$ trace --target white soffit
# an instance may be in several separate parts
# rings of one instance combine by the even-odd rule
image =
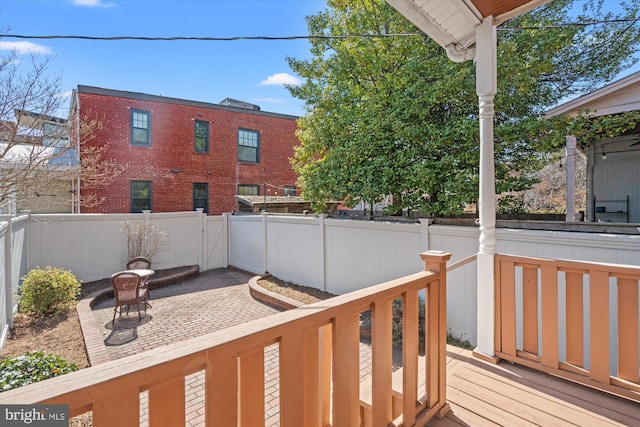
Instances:
[[[495,0],[495,4],[488,0],[385,0],[393,7],[422,31],[450,53],[452,50],[459,59],[450,58],[457,60],[462,58],[462,51],[468,50],[475,43],[476,31],[475,27],[494,12],[497,12],[493,22],[496,26],[514,17],[527,12],[553,0]],[[467,54],[463,60],[471,59]],[[479,10],[485,10],[485,15]]]
[[[469,2],[462,0],[387,0],[388,3],[426,34],[443,47],[453,44],[466,49],[475,42],[475,27],[482,22],[482,16]]]

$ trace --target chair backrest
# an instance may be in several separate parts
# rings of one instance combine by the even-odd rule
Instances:
[[[111,283],[116,301],[116,305],[130,303],[128,302],[137,303],[140,297],[140,288],[143,282],[141,276],[132,272],[123,271],[113,274],[111,277]]]
[[[150,269],[151,267],[151,260],[145,257],[137,257],[130,259],[127,263],[127,268],[128,270],[137,269]]]

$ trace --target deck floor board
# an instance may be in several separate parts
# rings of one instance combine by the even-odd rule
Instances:
[[[469,426],[493,426],[497,425],[512,426],[629,426],[640,425],[640,404],[524,367],[505,362],[494,364],[475,358],[470,351],[447,346],[447,397],[451,410],[443,419],[434,418],[426,425],[432,427]]]

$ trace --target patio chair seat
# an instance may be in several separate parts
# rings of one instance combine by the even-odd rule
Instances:
[[[122,271],[112,275],[111,280],[115,301],[114,313],[112,323],[113,325],[117,312],[121,317],[123,307],[126,306],[128,315],[130,306],[134,305],[137,307],[139,320],[141,320],[140,305],[142,304],[144,308],[145,314],[148,303],[148,292],[143,279],[140,275],[130,271]]]

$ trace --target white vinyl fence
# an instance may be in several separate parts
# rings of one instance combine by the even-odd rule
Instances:
[[[158,270],[197,264],[201,271],[230,266],[257,274],[269,273],[281,279],[335,293],[341,294],[424,270],[419,254],[427,250],[440,250],[453,253],[451,264],[477,252],[479,232],[475,226],[429,225],[427,220],[414,224],[377,222],[309,216],[237,215],[207,216],[200,212],[148,213],[142,214],[92,214],[32,215],[15,219],[12,225],[12,273],[2,275],[2,319],[6,319],[12,310],[6,302],[13,294],[19,278],[34,267],[47,265],[71,270],[79,280],[86,282],[110,277],[114,272],[124,269],[127,256],[126,235],[122,232],[124,221],[149,221],[161,227],[167,234],[166,243],[153,261],[153,268]],[[529,230],[497,229],[497,253],[517,255],[640,265],[640,236]],[[476,264],[471,263],[449,273],[447,298],[448,326],[452,333],[475,344],[477,307]],[[0,236],[4,240],[8,227],[3,221]],[[7,246],[2,244],[0,255],[6,260]],[[6,320],[1,325],[5,330]]]
[[[13,315],[17,307],[17,292],[20,277],[24,276],[28,271],[26,260],[26,252],[27,246],[26,242],[27,232],[27,227],[29,219],[26,215],[21,217],[7,218],[0,223],[0,266],[2,266],[2,274],[0,274],[0,350],[4,343],[8,331],[13,325]]]

